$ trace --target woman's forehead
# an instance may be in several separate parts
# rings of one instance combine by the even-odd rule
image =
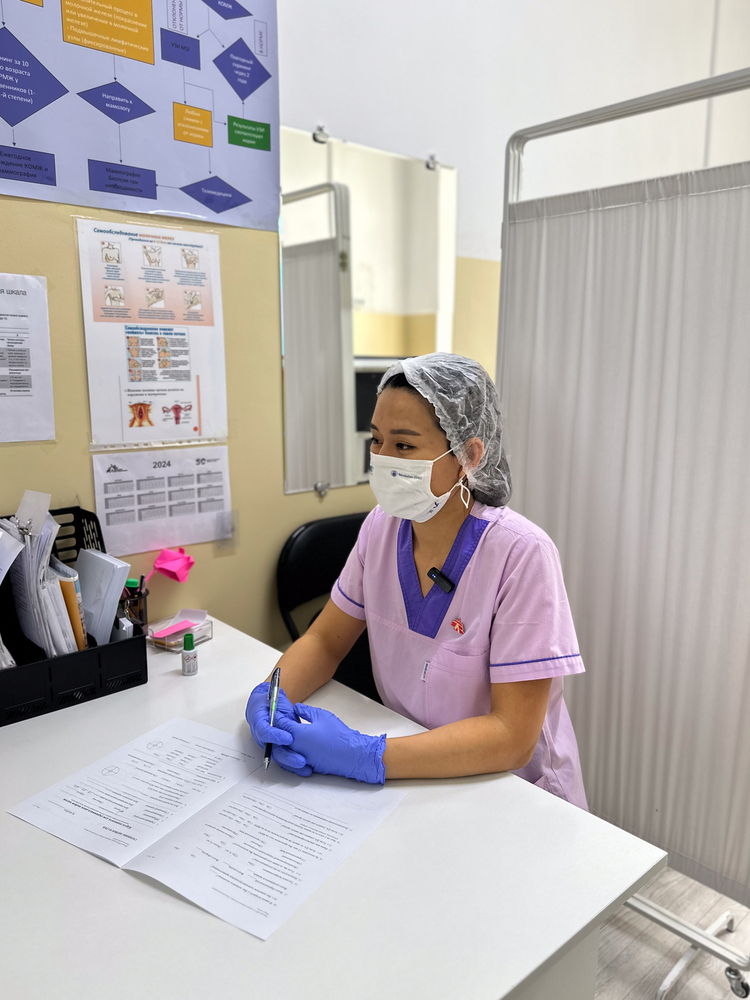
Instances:
[[[378,398],[373,416],[373,423],[382,431],[389,431],[395,428],[410,427],[424,433],[431,431],[442,433],[431,405],[419,394],[403,388],[385,388]]]

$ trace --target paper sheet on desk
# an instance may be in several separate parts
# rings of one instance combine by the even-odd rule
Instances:
[[[264,939],[283,923],[399,803],[406,792],[357,784],[318,775],[304,780],[273,766],[267,773],[262,766],[262,753],[248,737],[233,735],[196,723],[178,719],[168,722],[9,811],[16,816],[125,869],[145,873],[233,925]]]

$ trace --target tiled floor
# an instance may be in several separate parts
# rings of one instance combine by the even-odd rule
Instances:
[[[623,907],[604,925],[600,941],[596,996],[597,1000],[656,1000],[658,990],[664,977],[688,947],[687,943],[643,917]],[[750,910],[713,890],[667,867],[639,893],[689,922],[704,928],[728,909],[735,915],[735,931],[723,935],[728,945],[746,954],[750,951]],[[732,1000],[733,995],[726,979],[722,961],[701,952],[668,996],[668,1000]],[[750,971],[744,976],[750,983]]]

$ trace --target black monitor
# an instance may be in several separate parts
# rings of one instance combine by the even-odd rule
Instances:
[[[355,371],[355,391],[356,431],[361,432],[369,431],[376,400],[377,389],[384,371]]]

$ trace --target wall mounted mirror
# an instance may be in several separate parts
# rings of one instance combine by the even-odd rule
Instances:
[[[395,358],[451,349],[455,282],[456,238],[456,173],[454,169],[338,140],[314,141],[310,132],[281,128],[282,365],[284,398],[285,489],[287,493],[327,489],[366,481],[369,458],[369,424],[380,375]]]

